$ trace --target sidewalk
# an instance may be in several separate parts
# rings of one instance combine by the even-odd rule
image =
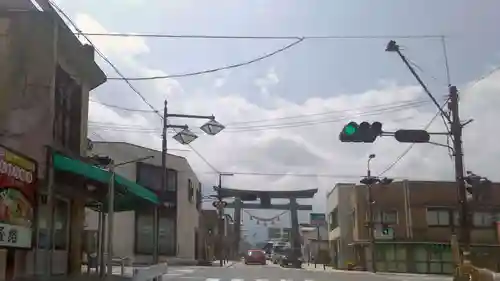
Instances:
[[[231,267],[237,263],[238,262],[234,261],[229,260],[229,261],[224,264],[223,265],[223,269],[224,267],[228,268],[226,267]],[[220,260],[217,260],[212,262],[212,266],[216,267],[220,267]]]
[[[369,271],[363,271],[347,270],[335,269],[331,267],[327,266],[325,271],[322,264],[317,264],[315,269],[314,264],[310,264],[304,263],[302,268],[309,271],[317,271],[326,272],[339,273],[360,274],[373,275],[394,276],[414,278],[437,279],[445,279],[452,278],[448,275],[427,274],[405,273],[381,272],[374,273]]]

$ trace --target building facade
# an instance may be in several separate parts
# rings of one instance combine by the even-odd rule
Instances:
[[[392,182],[388,185],[372,185],[374,234],[375,240],[375,263],[371,262],[370,230],[367,226],[368,218],[367,187],[358,185],[350,189],[350,200],[346,200],[347,208],[351,210],[353,220],[352,231],[352,242],[347,245],[355,255],[355,263],[370,270],[374,264],[377,271],[403,272],[449,274],[454,271],[450,246],[450,238],[453,233],[460,233],[460,228],[457,198],[457,184],[452,182],[410,181]],[[485,196],[481,202],[470,202],[471,220],[471,243],[472,260],[476,266],[488,268],[498,272],[500,264],[500,245],[498,228],[496,224],[500,211],[500,185],[495,183],[488,191],[489,196]]]
[[[21,240],[10,239],[0,244],[0,280],[7,280],[37,274],[62,274],[79,273],[81,269],[81,252],[80,248],[84,218],[84,207],[87,196],[84,182],[76,179],[68,180],[70,176],[52,165],[56,150],[58,159],[68,159],[65,155],[74,159],[79,159],[85,155],[87,140],[88,95],[90,91],[106,81],[105,75],[94,61],[94,51],[92,47],[81,43],[57,15],[46,5],[47,10],[43,12],[38,11],[29,0],[0,1],[0,75],[0,142],[8,152],[1,153],[4,161],[13,164],[6,155],[13,152],[19,156],[16,161],[24,158],[23,165],[32,161],[37,164],[35,194],[33,200],[29,199],[33,215],[29,228],[31,229],[29,245],[18,245]],[[28,213],[22,212],[21,218],[29,218]]]
[[[140,162],[120,166],[115,169],[116,173],[157,193],[165,205],[160,212],[159,254],[161,260],[167,259],[172,263],[176,261],[193,262],[198,259],[199,247],[198,229],[201,204],[201,184],[186,159],[179,156],[167,154],[167,167],[168,173],[166,190],[161,191],[161,151],[154,150],[128,143],[120,142],[93,142],[91,154],[110,157],[117,163],[131,161],[145,157],[152,156],[154,157]],[[115,214],[114,222],[113,249],[113,255],[117,257],[128,257],[138,264],[147,264],[152,262],[153,243],[153,208],[142,208]],[[96,212],[87,211],[87,230],[97,230],[98,216]]]
[[[353,237],[352,239],[353,222],[352,209],[349,203],[351,193],[355,187],[355,184],[340,183],[335,185],[331,191],[327,195],[327,215],[328,237],[331,261],[334,266],[342,269],[347,267],[347,263],[354,261],[354,254],[349,244],[352,243]]]

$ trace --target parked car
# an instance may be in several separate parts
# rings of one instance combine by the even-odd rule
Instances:
[[[252,250],[248,250],[246,255],[245,258],[245,264],[257,264],[266,265],[266,255],[264,251],[259,249],[256,249]]]
[[[281,258],[281,257],[284,253],[286,248],[283,246],[275,246],[273,249],[271,257],[271,262],[274,264],[278,264]]]

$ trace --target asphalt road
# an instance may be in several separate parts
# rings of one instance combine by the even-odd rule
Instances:
[[[215,267],[202,267],[174,268],[170,269],[168,274],[163,277],[163,281],[254,281],[345,281],[435,281],[449,281],[452,277],[440,276],[418,275],[394,274],[375,274],[367,272],[360,272],[334,271],[336,272],[312,271],[303,269],[285,268],[270,264],[264,266],[260,265],[245,265],[242,263],[238,263],[228,268]]]

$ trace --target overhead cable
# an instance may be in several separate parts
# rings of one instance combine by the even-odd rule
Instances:
[[[139,77],[130,77],[126,78],[121,76],[119,77],[113,77],[107,79],[109,80],[124,80],[135,81],[154,80],[175,78],[179,78],[199,75],[217,72],[230,69],[249,65],[260,61],[268,58],[277,54],[285,51],[291,48],[300,43],[305,39],[300,38],[295,41],[283,47],[272,52],[256,58],[251,60],[240,63],[209,69],[187,73],[166,75],[159,76]]]
[[[89,44],[94,48],[96,52],[106,63],[110,65],[113,69],[126,83],[141,99],[145,104],[149,107],[163,120],[163,116],[159,112],[131,83],[121,72],[102,52],[100,52],[87,36],[82,34]],[[49,0],[49,2],[54,9],[55,9],[68,20],[68,22],[76,29],[74,30],[81,31],[76,25],[71,19],[71,18],[64,13],[54,2]],[[195,149],[190,143],[186,145],[191,148],[192,151],[200,157],[208,166],[217,171],[212,164]]]
[[[308,35],[296,36],[298,35],[290,36],[248,36],[226,35],[205,35],[183,34],[178,35],[172,34],[165,34],[151,33],[147,34],[135,33],[78,33],[88,36],[120,37],[133,37],[156,38],[186,39],[221,39],[244,40],[279,40],[308,39],[437,39],[444,38],[444,35],[431,34],[415,35],[322,35]]]

